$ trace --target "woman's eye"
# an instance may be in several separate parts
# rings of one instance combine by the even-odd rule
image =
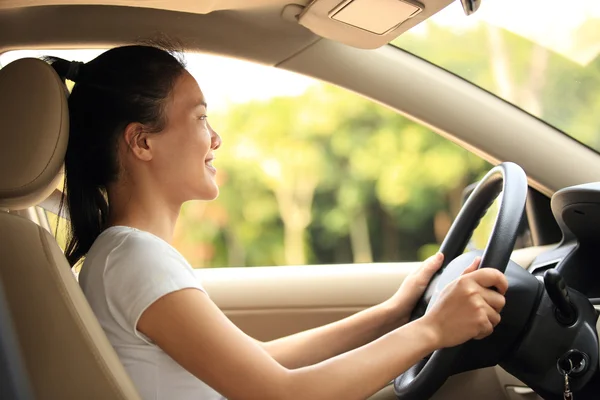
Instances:
[[[198,117],[198,119],[203,121],[207,119],[207,115],[202,115]]]

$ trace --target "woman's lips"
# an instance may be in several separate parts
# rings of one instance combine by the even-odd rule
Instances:
[[[214,158],[212,158],[210,159],[205,160],[205,167],[214,174],[215,173],[218,171],[216,169],[212,164]]]

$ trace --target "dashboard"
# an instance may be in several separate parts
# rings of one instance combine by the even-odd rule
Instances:
[[[538,255],[529,266],[528,271],[543,284],[552,275],[564,281],[564,290],[572,297],[579,296],[580,308],[575,311],[581,313],[585,307],[586,298],[596,311],[588,316],[588,324],[577,332],[570,342],[570,349],[577,349],[575,336],[586,332],[589,339],[593,337],[597,344],[600,325],[598,317],[600,309],[600,268],[598,268],[598,251],[600,247],[600,182],[565,188],[555,193],[551,200],[552,213],[563,235],[561,242],[553,248]],[[581,390],[583,399],[599,398],[600,380],[596,367],[596,373],[587,377],[588,381]],[[555,330],[556,336],[549,331],[546,335],[539,335],[540,346],[549,347],[562,347],[558,340],[569,337],[568,330],[576,331],[566,324],[567,330],[562,332]],[[579,341],[580,347],[584,341]],[[574,329],[578,322],[573,324]],[[595,328],[595,332],[589,332]]]
[[[563,234],[563,238],[560,244],[553,249],[539,255],[532,263],[528,270],[535,276],[543,276],[548,269],[556,269],[569,287],[587,296],[593,304],[600,304],[600,268],[595,267],[598,262],[597,252],[600,247],[600,183],[591,183],[567,188],[560,190],[552,197],[551,204],[553,214]]]

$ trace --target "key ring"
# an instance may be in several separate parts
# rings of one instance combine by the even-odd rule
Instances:
[[[564,371],[564,388],[563,399],[566,400],[574,400],[573,394],[570,389],[569,374],[575,369],[572,361],[569,357],[568,361],[569,363],[569,371]]]

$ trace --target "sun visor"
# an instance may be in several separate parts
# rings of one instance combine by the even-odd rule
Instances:
[[[406,0],[347,0],[340,2],[340,0],[313,0],[298,16],[298,22],[318,35],[326,38],[344,43],[351,46],[367,49],[372,49],[380,47],[390,42],[401,34],[437,12],[452,2],[452,0],[424,0],[420,1]]]

